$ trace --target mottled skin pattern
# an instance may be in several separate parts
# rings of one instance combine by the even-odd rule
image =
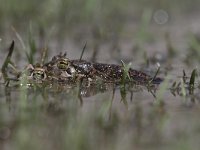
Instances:
[[[60,79],[76,80],[79,79],[90,79],[93,81],[97,80],[95,79],[100,79],[104,81],[105,82],[113,82],[118,83],[122,80],[123,76],[123,67],[119,65],[112,64],[94,63],[83,60],[70,60],[66,58],[66,54],[62,55],[61,53],[60,55],[54,56],[50,62],[44,65],[47,69],[49,76],[55,76]],[[131,81],[139,83],[147,83],[151,81],[151,79],[153,84],[159,84],[163,80],[159,78],[156,78],[152,80],[152,77],[140,71],[135,70],[130,68],[128,72],[129,75],[131,80],[126,79],[126,81]]]
[[[66,54],[63,55],[59,54],[61,55],[54,56],[51,61],[43,65],[45,66],[42,66],[46,69],[47,75],[50,79],[58,81],[64,81],[69,83],[70,82],[75,82],[76,77],[75,73],[76,75],[76,70],[69,64],[69,60],[66,58]]]
[[[122,80],[123,76],[123,67],[118,65],[112,64],[107,64],[97,63],[93,64],[94,68],[99,71],[96,73],[106,80],[110,81],[119,82]],[[139,71],[133,70],[134,69],[129,69],[128,74],[129,72],[130,79],[134,81],[144,82],[149,80],[152,78],[146,74]]]
[[[47,80],[47,77],[46,70],[42,67],[35,65],[37,66],[34,66],[30,64],[25,68],[25,72],[27,73],[28,79],[33,80],[38,80],[36,81],[42,80],[40,81],[44,80]]]
[[[113,64],[94,63],[92,63],[85,61],[80,61],[76,60],[74,67],[81,72],[85,72],[86,73],[88,77],[92,78],[96,76],[106,82],[114,82],[118,83],[122,81],[124,71],[122,66]],[[128,74],[130,78],[130,81],[127,76],[126,80],[127,82],[131,81],[139,83],[147,83],[152,80],[152,77],[140,71],[135,70],[131,68],[130,68],[128,72]],[[159,84],[163,80],[159,78],[154,78],[156,79],[153,79],[152,83],[157,84]],[[74,62],[74,60],[71,61]],[[81,63],[84,62],[83,64]],[[73,62],[72,64],[74,64]]]

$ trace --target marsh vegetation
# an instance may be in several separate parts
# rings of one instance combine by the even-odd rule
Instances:
[[[176,150],[189,149],[199,149],[200,125],[200,102],[200,72],[199,67],[200,53],[199,0],[183,1],[175,0],[171,2],[164,0],[145,1],[117,0],[56,0],[31,1],[23,0],[0,0],[0,63],[1,67],[0,82],[0,149],[6,150],[46,149],[50,150],[59,149],[85,150],[94,149],[104,150],[115,149],[172,149]],[[33,67],[45,64],[61,52],[67,52],[67,57],[73,60],[78,59],[109,64],[117,64],[122,65],[123,69],[122,79],[117,85],[96,83],[96,86],[89,86],[58,84],[30,84],[23,72],[28,64],[33,64]],[[127,84],[126,79],[130,79],[128,71],[131,68],[141,71],[155,79],[159,77],[165,80],[160,84],[152,85],[152,80],[145,84]],[[43,73],[40,69],[36,78],[44,78]]]

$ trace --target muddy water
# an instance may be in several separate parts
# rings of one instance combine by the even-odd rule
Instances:
[[[164,86],[165,82],[159,86],[153,96],[144,86],[140,86],[136,89],[132,89],[133,94],[131,99],[131,92],[127,91],[126,99],[123,101],[118,87],[115,91],[113,99],[113,89],[100,92],[94,92],[85,97],[80,98],[76,89],[67,88],[61,89],[56,89],[56,92],[48,89],[24,89],[20,87],[14,88],[6,88],[1,84],[0,91],[0,143],[1,149],[9,150],[12,149],[67,149],[161,149],[199,149],[200,125],[199,114],[200,116],[199,88],[195,89],[194,94],[188,96],[172,95],[169,89],[174,81],[180,82],[182,75],[182,69],[186,70],[187,75],[190,76],[191,72],[197,65],[188,67],[183,61],[187,52],[188,43],[187,42],[187,36],[188,32],[198,33],[200,30],[198,27],[200,21],[198,17],[185,17],[174,18],[168,23],[164,25],[157,25],[153,23],[149,26],[154,41],[143,42],[142,47],[147,53],[148,57],[153,58],[157,53],[162,58],[160,61],[161,67],[161,71],[159,75],[164,78],[169,75],[171,80],[167,81],[167,86]],[[119,63],[120,58],[128,62],[132,62],[132,67],[146,72],[153,75],[156,70],[156,65],[153,61],[149,67],[145,65],[142,52],[135,53],[133,49],[137,40],[134,36],[138,26],[132,22],[126,26],[119,42],[121,51],[119,55],[112,56],[111,46],[108,42],[101,46],[98,54],[97,61],[109,63]],[[67,50],[68,54],[71,58],[77,58],[80,54],[80,45],[76,45],[71,39],[66,39],[63,50]],[[168,57],[166,47],[165,32],[169,32],[171,40],[171,44],[177,49],[177,55],[172,58]],[[88,41],[88,49],[84,55],[84,59],[90,59],[92,54],[92,47]],[[50,44],[50,57],[58,53],[56,44]],[[17,62],[22,66],[26,63]]]

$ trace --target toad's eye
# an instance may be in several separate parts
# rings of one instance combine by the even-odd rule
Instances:
[[[68,65],[68,61],[66,60],[61,60],[63,61],[58,61],[57,66],[59,69],[67,69]]]
[[[42,80],[46,78],[46,75],[44,71],[33,71],[32,76],[34,80]]]

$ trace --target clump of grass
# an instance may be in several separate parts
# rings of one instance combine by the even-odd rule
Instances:
[[[131,68],[131,63],[127,64],[126,64],[121,60],[123,71],[122,82],[124,85],[127,80],[127,78],[130,82],[131,80],[129,73],[129,69]]]
[[[26,52],[26,56],[28,60],[29,63],[32,64],[35,62],[34,59],[34,57],[36,53],[36,44],[32,34],[32,29],[30,25],[30,28],[28,38],[28,42],[30,50],[29,52]]]
[[[196,73],[197,75],[196,70],[197,69],[194,69],[191,74],[189,81],[188,83],[186,80],[186,76],[187,78],[185,71],[182,72],[184,72],[183,75],[182,79],[181,80],[181,88],[183,96],[186,96],[186,90],[188,90],[190,95],[193,95],[194,93],[195,87]],[[188,87],[185,87],[186,86]]]
[[[186,74],[185,70],[183,70],[183,75],[180,81],[181,82],[176,83],[178,82],[175,81],[170,88],[171,93],[175,96],[176,96],[176,92],[179,96],[187,97],[188,96],[187,94],[189,91],[189,95],[193,95],[194,93],[195,87],[196,73],[197,75],[196,70],[197,69],[194,69],[191,74],[190,79],[189,77],[189,81],[188,82],[188,78]]]
[[[126,98],[127,91],[126,90],[126,86],[127,80],[131,81],[131,79],[129,75],[129,70],[131,66],[131,63],[127,64],[127,65],[121,60],[122,65],[122,69],[123,73],[120,85],[120,89],[121,97],[123,99],[121,99],[126,106],[128,106]]]

